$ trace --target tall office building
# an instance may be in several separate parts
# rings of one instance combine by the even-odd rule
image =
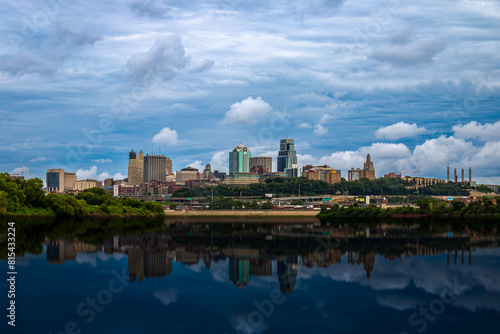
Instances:
[[[172,160],[168,157],[166,157],[166,174],[167,176],[172,175],[173,175]]]
[[[232,152],[229,152],[229,174],[249,173],[250,169],[250,165],[249,160],[251,156],[251,153],[247,147],[241,143],[236,147],[234,148]]]
[[[48,169],[46,175],[47,191],[52,193],[55,192],[62,192],[70,190],[74,190],[75,184],[77,180],[76,173],[72,173],[64,172],[64,169]]]
[[[368,153],[366,161],[362,170],[359,171],[359,178],[367,178],[370,180],[375,180],[375,172],[373,162],[372,162],[369,154]]]
[[[280,149],[277,160],[277,172],[285,172],[287,168],[291,168],[292,165],[297,165],[297,158],[296,153],[294,147],[294,140],[289,138],[280,140]]]
[[[272,172],[272,157],[258,156],[260,157],[252,157],[249,159],[250,169],[254,168],[258,170],[260,165],[263,169],[267,168],[268,172]]]
[[[149,155],[149,154],[144,157],[144,175],[143,182],[148,183],[154,180],[161,182],[166,182],[167,164],[167,160],[168,158],[163,155],[153,155],[155,154]]]
[[[133,149],[129,153],[128,177],[128,183],[131,185],[141,185],[144,181],[144,155],[142,149],[137,156]]]

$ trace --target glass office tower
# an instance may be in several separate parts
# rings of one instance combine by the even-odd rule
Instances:
[[[297,158],[296,153],[294,147],[294,140],[289,138],[280,140],[280,149],[277,160],[277,172],[285,172],[286,169],[293,165],[297,165]]]

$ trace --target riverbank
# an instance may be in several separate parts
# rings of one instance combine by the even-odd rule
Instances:
[[[196,216],[200,217],[211,216],[262,216],[285,217],[314,217],[318,215],[319,211],[315,210],[248,210],[165,210],[165,216]]]

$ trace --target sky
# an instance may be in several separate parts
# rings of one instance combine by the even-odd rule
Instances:
[[[347,178],[347,169],[362,167],[367,154],[371,155],[377,178],[389,172],[402,172],[408,175],[446,178],[446,166],[458,170],[472,168],[473,179],[486,184],[500,184],[500,1],[486,0],[401,1],[302,0],[138,1],[133,0],[85,1],[54,0],[40,1],[3,1],[0,18],[0,171],[45,179],[46,169],[61,168],[77,173],[79,179],[127,176],[128,154],[130,150],[167,154],[172,160],[174,171],[189,165],[202,169],[210,162],[213,170],[228,171],[228,152],[242,142],[249,148],[253,156],[272,156],[275,170],[280,138],[294,138],[299,164],[327,164],[342,171],[342,176]]]

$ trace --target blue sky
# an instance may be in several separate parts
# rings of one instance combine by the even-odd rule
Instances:
[[[45,178],[45,169],[62,167],[82,178],[126,177],[128,153],[131,149],[165,153],[172,158],[175,171],[189,164],[199,167],[211,162],[213,169],[228,170],[227,152],[242,142],[250,148],[253,156],[264,154],[276,157],[280,138],[294,138],[300,164],[326,164],[342,170],[345,177],[350,167],[361,167],[366,155],[370,152],[378,177],[389,171],[422,171],[421,176],[446,178],[446,166],[459,169],[473,167],[473,179],[483,183],[500,183],[500,43],[500,2],[487,0],[421,1],[414,3],[403,1],[296,0],[286,1],[86,1],[51,0],[47,1],[2,1],[3,9],[0,14],[0,142],[0,170]]]

